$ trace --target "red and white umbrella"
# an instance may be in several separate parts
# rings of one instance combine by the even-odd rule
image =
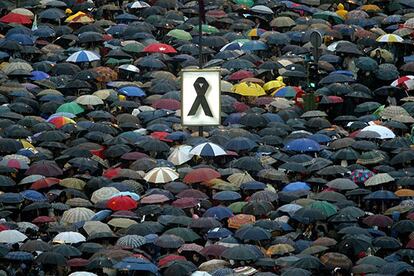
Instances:
[[[391,86],[398,87],[403,87],[407,89],[408,90],[414,89],[414,76],[412,75],[408,75],[401,77],[397,79],[391,83]]]

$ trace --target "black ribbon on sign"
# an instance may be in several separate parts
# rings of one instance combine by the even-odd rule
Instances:
[[[209,85],[205,78],[203,77],[198,77],[194,83],[193,85],[197,94],[197,96],[188,114],[188,116],[190,116],[195,115],[201,104],[201,106],[206,116],[213,117],[212,113],[210,109],[207,101],[205,95],[208,89],[209,89]]]

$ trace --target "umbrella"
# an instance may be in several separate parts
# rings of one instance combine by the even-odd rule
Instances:
[[[210,142],[206,142],[198,145],[192,148],[189,153],[193,155],[195,155],[203,157],[212,157],[224,155],[227,155],[226,151],[223,148],[216,144]]]
[[[79,63],[86,62],[92,62],[98,60],[100,60],[100,56],[92,51],[83,50],[74,53],[67,58],[66,61],[69,62]]]
[[[165,183],[173,181],[177,179],[178,175],[175,171],[170,168],[166,167],[158,167],[160,168],[155,168],[149,171],[144,177],[145,180],[152,183]]]

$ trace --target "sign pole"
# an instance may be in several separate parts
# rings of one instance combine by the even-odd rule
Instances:
[[[202,69],[203,67],[202,48],[202,24],[204,20],[204,0],[198,0],[199,8],[199,20],[198,33],[199,37],[198,41],[199,61],[199,69]],[[203,137],[203,127],[199,125],[198,130],[199,137]]]

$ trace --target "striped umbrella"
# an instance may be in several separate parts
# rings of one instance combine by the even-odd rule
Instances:
[[[77,232],[67,231],[69,232],[62,232],[57,235],[53,238],[53,242],[56,243],[63,243],[70,244],[74,243],[85,242],[86,240],[86,238],[81,234]]]
[[[98,54],[94,52],[85,50],[80,50],[82,51],[78,51],[69,56],[66,60],[68,62],[80,63],[85,62],[90,62],[100,60],[101,57]]]
[[[122,237],[117,240],[116,245],[118,245],[122,247],[133,248],[138,248],[146,243],[146,239],[144,237],[137,235],[127,235]]]
[[[216,144],[209,142],[205,142],[207,143],[203,143],[196,146],[190,151],[190,153],[198,156],[207,157],[212,157],[224,155],[227,155],[226,151],[220,146]]]
[[[90,220],[95,214],[92,210],[82,207],[76,207],[78,208],[74,208],[67,210],[63,213],[61,221],[67,223],[73,223]]]
[[[108,200],[109,199],[114,195],[120,192],[119,190],[113,187],[104,187],[97,190],[92,194],[91,199],[92,202],[95,203],[102,201]]]
[[[144,180],[151,183],[167,183],[176,180],[179,176],[177,172],[168,167],[159,167],[151,170],[144,176]]]

